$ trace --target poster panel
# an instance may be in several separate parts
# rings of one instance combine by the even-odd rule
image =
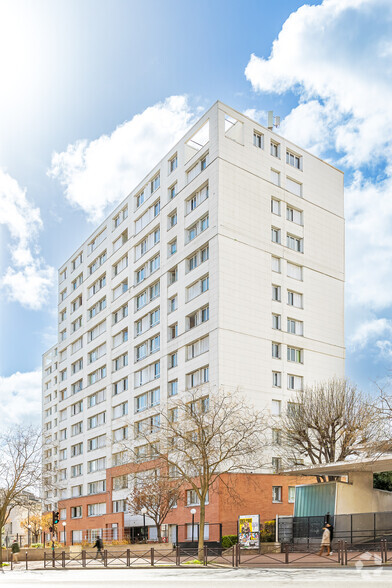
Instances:
[[[252,549],[259,548],[260,544],[260,515],[243,515],[239,516],[238,523],[238,530],[239,544],[242,549]]]

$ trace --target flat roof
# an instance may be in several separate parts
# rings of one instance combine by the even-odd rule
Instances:
[[[325,475],[335,475],[339,476],[347,474],[351,472],[367,472],[378,473],[388,471],[392,471],[392,453],[386,455],[369,458],[362,458],[326,464],[320,464],[304,466],[298,466],[291,469],[284,470],[282,473],[289,475],[302,475],[306,476]]]

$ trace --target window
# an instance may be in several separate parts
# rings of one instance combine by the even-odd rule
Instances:
[[[100,413],[95,415],[89,418],[88,419],[87,423],[88,427],[88,429],[92,429],[104,424],[105,424],[106,420],[106,412],[102,412]]]
[[[186,539],[190,541],[193,539],[193,541],[198,541],[199,530],[199,526],[196,522],[192,527],[192,524],[188,523],[187,522],[186,528],[187,532],[187,536]],[[209,523],[205,523],[204,532],[204,540],[209,540]]]
[[[82,506],[78,506],[74,507],[71,507],[71,518],[81,518],[82,516]]]
[[[191,169],[187,171],[187,183],[188,183],[194,179],[198,174],[206,168],[209,162],[209,155],[207,154],[201,158]]]
[[[193,490],[187,490],[186,493],[186,505],[189,506],[198,506],[200,505],[200,501],[198,496],[195,490],[191,489]],[[206,501],[206,505],[207,503],[208,505],[209,501],[208,491],[207,490]]]
[[[273,227],[271,229],[271,238],[272,242],[277,243],[279,244],[281,241],[281,230],[277,228]]]
[[[288,318],[287,321],[287,332],[298,335],[303,335],[303,323],[304,322],[293,319]]]
[[[106,274],[104,274],[91,285],[88,289],[88,297],[92,296],[100,290],[106,285]]]
[[[66,288],[61,292],[60,293],[60,302],[64,301],[66,297],[67,293],[67,288]]]
[[[275,329],[280,330],[281,328],[281,315],[273,314],[272,317],[272,328]]]
[[[287,388],[290,390],[302,390],[303,388],[303,379],[302,377],[288,374],[287,379]]]
[[[178,280],[178,270],[177,265],[176,267],[168,271],[168,285],[170,285],[174,283]]]
[[[76,464],[71,467],[71,476],[72,478],[81,476],[82,474],[82,464]]]
[[[88,253],[90,254],[97,248],[99,244],[103,242],[103,241],[106,237],[106,227],[89,243],[88,248]]]
[[[125,255],[124,257],[120,259],[117,263],[113,265],[113,275],[116,276],[128,266],[128,255]]]
[[[174,185],[170,187],[168,193],[169,191],[169,198],[170,200],[174,198],[176,196],[177,192],[177,183],[174,184]]]
[[[112,501],[112,509],[113,513],[126,512],[127,512],[127,504],[126,500],[114,500],[116,501]]]
[[[103,435],[97,436],[89,439],[87,442],[88,451],[93,451],[100,448],[105,447],[106,443],[106,436],[104,433]]]
[[[105,401],[106,397],[106,391],[107,390],[103,389],[87,397],[87,404],[88,408],[90,408],[95,406],[104,401]]]
[[[281,262],[280,258],[273,256],[272,255],[271,262],[271,267],[272,271],[274,271],[278,273],[281,273]]]
[[[303,239],[298,237],[297,237],[287,234],[287,247],[295,251],[299,252],[303,252]]]
[[[303,350],[301,349],[291,347],[287,347],[287,360],[292,362],[299,363],[303,363]]]
[[[118,381],[113,384],[113,396],[117,395],[123,392],[124,391],[128,390],[128,377],[126,377]]]
[[[88,375],[88,384],[91,385],[97,382],[106,377],[107,374],[106,365],[99,368],[93,372],[89,374]]]
[[[177,211],[176,209],[173,213],[168,216],[168,227],[169,229],[173,227],[177,224]]]
[[[302,169],[302,157],[295,154],[287,150],[286,153],[286,163],[292,166],[297,169]]]
[[[303,308],[303,295],[292,291],[288,291],[288,305],[293,306],[299,308]]]
[[[172,368],[177,367],[178,363],[178,356],[177,352],[173,353],[168,356],[168,365],[169,369]]]
[[[78,414],[83,411],[83,400],[79,401],[78,402],[71,405],[71,416]]]
[[[186,349],[186,358],[187,360],[195,358],[209,350],[209,335],[200,339],[188,345]]]
[[[256,131],[254,131],[253,134],[253,145],[258,148],[263,149],[264,147],[264,135]]]
[[[271,212],[279,216],[281,215],[281,205],[280,201],[275,199],[271,199]]]
[[[272,457],[272,468],[274,473],[278,473],[281,469],[281,458],[277,457]]]
[[[192,196],[185,201],[185,214],[188,214],[194,210],[203,202],[208,198],[209,194],[208,184],[203,187],[191,195]]]
[[[122,441],[128,438],[128,426],[124,426],[117,429],[113,430],[113,441],[114,443]]]
[[[160,186],[160,176],[159,174],[153,178],[150,183],[150,186],[151,194],[155,192]]]
[[[74,374],[83,369],[83,358],[80,358],[80,359],[73,363],[72,362],[71,369],[71,373]]]
[[[202,293],[206,292],[209,288],[209,277],[210,276],[206,275],[193,284],[186,288],[186,301],[188,302],[196,297]]]
[[[113,371],[117,371],[128,365],[128,353],[124,353],[118,357],[113,360]]]
[[[83,451],[83,443],[81,442],[72,446],[71,447],[71,457],[76,457],[74,456],[82,455]]]
[[[270,154],[275,157],[278,158],[280,158],[280,144],[276,142],[271,140],[270,147]]]
[[[127,242],[128,238],[128,230],[126,229],[113,243],[113,253],[117,251]]]
[[[79,422],[72,425],[71,430],[71,435],[74,436],[83,432],[83,423],[81,422]]]
[[[207,366],[200,369],[190,373],[186,374],[186,383],[187,389],[197,386],[201,384],[209,382],[209,367]]]
[[[169,314],[177,309],[177,305],[178,299],[177,295],[169,299],[169,309],[168,307]]]
[[[281,287],[276,285],[272,285],[272,300],[281,302]]]
[[[168,339],[171,340],[177,337],[178,335],[178,323],[176,323],[170,326],[169,327]]]
[[[288,502],[290,503],[294,503],[295,501],[295,495],[296,487],[294,486],[289,486],[288,489]]]
[[[302,216],[303,215],[302,211],[300,211],[291,207],[287,206],[286,211],[286,219],[290,221],[300,225],[303,225]]]
[[[272,489],[272,502],[274,503],[278,503],[282,502],[282,487],[280,486],[273,486]]]
[[[282,435],[281,430],[277,429],[272,429],[272,443],[275,445],[281,445],[282,439]]]
[[[177,168],[178,162],[177,154],[175,154],[169,161],[169,174],[171,173]]]
[[[135,198],[136,202],[136,208],[140,207],[143,203],[145,200],[145,190],[144,190],[138,194]]]
[[[97,257],[88,267],[89,276],[93,273],[106,261],[107,257],[107,251],[105,250],[102,254]]]
[[[106,480],[101,480],[97,481],[88,483],[87,488],[87,494],[90,495],[101,493],[106,491]]]
[[[71,391],[72,395],[73,395],[79,392],[83,389],[83,379],[81,379],[71,385]]]
[[[128,207],[125,207],[120,213],[116,215],[113,220],[114,228],[117,228],[128,216]]]
[[[292,193],[300,197],[302,197],[302,184],[298,182],[287,177],[286,180],[286,189]]]
[[[92,307],[88,309],[88,319],[90,320],[106,308],[106,297],[104,297],[96,303]]]
[[[169,251],[168,252],[169,257],[177,252],[177,239],[175,239],[169,243],[168,246]]]
[[[106,459],[107,458],[104,457],[93,460],[87,462],[87,467],[88,473],[92,473],[97,471],[101,471],[105,469],[106,467]]]
[[[279,343],[272,343],[272,357],[275,358],[280,359],[281,355],[281,347]]]
[[[193,225],[186,230],[186,241],[187,243],[193,240],[194,239],[201,233],[208,228],[209,224],[209,216],[207,215],[198,221]]]
[[[141,412],[147,409],[160,404],[160,388],[156,388],[152,390],[147,392],[146,392],[139,396],[135,398],[135,413]]]
[[[160,363],[161,362],[157,361],[139,370],[134,373],[134,383],[135,387],[141,386],[151,381],[160,377]]]
[[[271,412],[272,416],[280,416],[281,414],[281,401],[279,400],[272,400],[271,405]]]
[[[173,380],[168,383],[168,395],[170,396],[174,396],[178,394],[178,380]]]
[[[302,266],[298,266],[289,262],[287,264],[287,276],[301,281],[303,280],[303,270]]]
[[[124,329],[118,333],[113,337],[113,348],[117,347],[118,346],[123,343],[128,341],[128,328]]]
[[[113,289],[113,300],[115,300],[118,298],[128,290],[128,278],[124,280],[118,285]]]
[[[281,387],[281,372],[272,372],[272,385],[275,387]]]

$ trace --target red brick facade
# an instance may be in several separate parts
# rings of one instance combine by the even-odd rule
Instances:
[[[220,532],[219,523],[221,523],[223,535],[236,534],[238,515],[259,514],[261,522],[272,520],[278,515],[289,515],[293,513],[293,503],[289,503],[289,487],[303,483],[303,478],[274,474],[227,474],[213,484],[209,493],[209,502],[206,506],[206,522],[210,523],[209,536],[210,541],[218,540]],[[105,536],[110,537],[110,530],[113,524],[117,524],[117,539],[124,539],[124,513],[112,513],[112,498],[113,478],[125,474],[147,469],[147,463],[140,466],[133,464],[127,464],[106,470],[106,492],[89,496],[59,500],[59,509],[66,509],[66,534],[67,543],[71,543],[73,530],[105,529],[109,532]],[[196,513],[194,518],[195,524],[199,521],[199,506],[186,504],[186,490],[190,487],[184,486],[184,493],[176,508],[171,511],[164,522],[169,525],[179,525],[178,534],[178,541],[186,541],[186,525],[192,522],[191,508],[196,508]],[[88,505],[105,501],[107,514],[96,516],[88,516]],[[76,506],[82,506],[82,518],[71,518],[71,509]],[[281,501],[273,502],[273,486],[281,488]],[[63,530],[61,519],[59,527]],[[150,461],[148,468],[152,466]]]

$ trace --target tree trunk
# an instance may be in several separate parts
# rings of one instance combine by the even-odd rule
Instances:
[[[200,520],[199,527],[198,550],[198,557],[199,561],[203,561],[204,555],[204,538],[205,516],[205,499],[204,496],[200,502]]]
[[[157,537],[158,543],[161,543],[162,542],[161,531],[161,524],[156,524],[157,530]]]

